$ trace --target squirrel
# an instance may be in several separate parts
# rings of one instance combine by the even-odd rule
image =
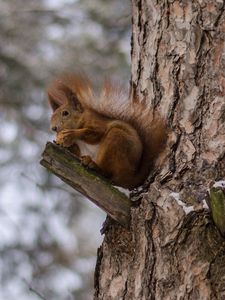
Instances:
[[[130,189],[136,188],[142,184],[149,174],[154,165],[154,163],[163,148],[167,135],[167,131],[165,121],[159,116],[153,116],[152,110],[144,103],[139,102],[136,97],[127,97],[122,88],[107,81],[106,80],[99,94],[95,94],[90,80],[83,76],[67,74],[51,82],[47,90],[49,102],[53,112],[51,119],[51,128],[56,134],[56,143],[70,150],[74,155],[78,156],[82,164],[99,172],[111,181],[115,185]]]

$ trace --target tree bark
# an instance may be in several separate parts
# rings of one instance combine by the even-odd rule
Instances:
[[[195,0],[182,1],[132,0],[133,25],[132,46],[132,75],[131,86],[141,101],[149,102],[153,109],[161,112],[167,119],[170,129],[170,134],[160,170],[149,187],[148,192],[140,195],[140,199],[131,206],[131,229],[127,230],[116,224],[109,226],[102,245],[99,249],[95,277],[95,299],[115,300],[122,299],[225,299],[225,241],[214,223],[210,212],[206,205],[207,191],[217,180],[224,180],[225,174],[225,11],[225,1]]]

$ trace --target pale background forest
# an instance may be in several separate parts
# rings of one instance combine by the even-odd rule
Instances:
[[[93,78],[97,87],[104,77],[111,77],[127,84],[130,76],[130,1],[72,0],[0,0],[0,124],[0,237],[0,300],[34,300],[43,298],[50,300],[87,300],[93,298],[93,275],[96,258],[96,252],[102,240],[100,229],[106,215],[88,202],[39,165],[39,161],[46,142],[53,139],[49,126],[50,111],[45,91],[49,79],[64,71],[74,71],[85,72]]]

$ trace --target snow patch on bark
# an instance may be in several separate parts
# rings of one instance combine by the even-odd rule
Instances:
[[[203,209],[209,209],[208,205],[205,199],[200,203],[196,205],[189,206],[180,200],[180,196],[179,193],[172,192],[171,194],[170,192],[170,196],[174,198],[179,206],[181,206],[186,215],[193,211],[197,211]],[[225,182],[224,183],[225,185]]]
[[[202,205],[204,209],[209,209],[209,207],[205,199],[202,201]]]
[[[213,186],[214,187],[218,187],[225,188],[225,180],[219,180],[221,181],[216,181]]]
[[[186,215],[190,213],[192,211],[194,211],[194,206],[188,206],[183,202],[180,200],[180,196],[179,193],[172,192],[171,194],[170,192],[170,196],[174,198],[178,204],[178,205],[182,207]]]

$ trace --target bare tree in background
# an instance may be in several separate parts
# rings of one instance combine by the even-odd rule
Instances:
[[[159,110],[166,117],[171,130],[165,155],[166,157],[162,166],[151,178],[151,183],[147,192],[137,195],[131,211],[131,229],[128,231],[115,224],[109,227],[101,247],[98,252],[95,283],[95,299],[147,299],[225,299],[225,242],[213,222],[208,210],[204,208],[208,188],[216,181],[224,179],[225,173],[225,11],[225,1],[216,1],[204,0],[200,1],[132,0],[133,24],[132,51],[132,86],[141,100],[149,102],[154,110]]]
[[[129,76],[130,4],[128,0],[124,1],[84,0],[73,1],[62,0],[58,1],[44,0],[16,0],[0,1],[0,178],[0,233],[1,237],[0,248],[0,299],[8,299],[33,300],[38,298],[34,291],[41,295],[47,300],[92,299],[93,291],[93,273],[96,257],[96,249],[101,238],[99,231],[104,217],[98,209],[84,203],[78,194],[68,188],[38,165],[46,140],[52,139],[49,128],[50,110],[47,103],[46,86],[51,77],[66,71],[80,72],[85,71],[99,81],[107,74],[111,74],[115,77],[125,79]]]

